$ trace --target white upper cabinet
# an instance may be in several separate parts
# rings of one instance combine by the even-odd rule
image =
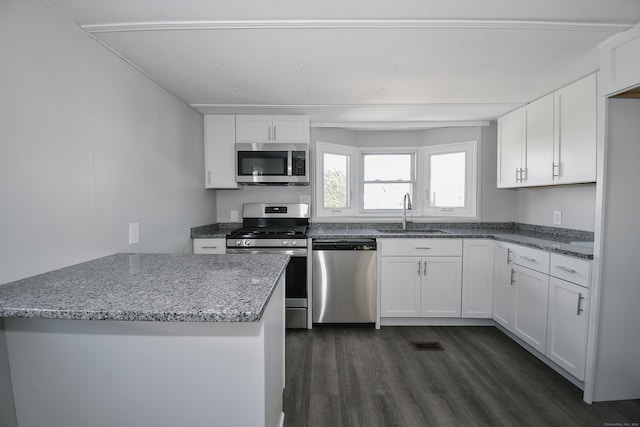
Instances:
[[[522,110],[518,109],[498,119],[498,135],[497,139],[498,147],[498,157],[497,162],[498,166],[497,175],[498,182],[497,183],[498,188],[507,188],[520,186],[520,176],[522,168],[523,123],[522,116]]]
[[[601,94],[606,96],[616,94],[622,92],[640,85],[640,24],[635,27],[603,43],[600,49],[600,90]]]
[[[550,94],[529,104],[498,119],[498,188],[547,185],[552,184],[553,140],[554,135],[553,94]]]
[[[205,163],[205,187],[212,189],[237,189],[238,185],[235,180],[235,115],[204,115]]]
[[[555,92],[554,97],[555,119],[555,128],[553,164],[553,183],[560,184],[595,182],[596,176],[597,96],[596,75],[595,73]]]
[[[302,115],[281,115],[277,116],[265,115],[238,115],[236,118],[236,142],[241,143],[309,143],[310,138],[309,117]]]
[[[523,171],[520,178],[520,184],[523,186],[532,186],[549,185],[553,183],[552,178],[553,149],[554,137],[554,95],[550,94],[527,105],[523,109],[524,135],[525,133],[524,146]]]
[[[531,103],[498,119],[498,153],[497,188],[527,187],[575,183],[594,182],[596,175],[596,99],[596,75],[593,74]]]

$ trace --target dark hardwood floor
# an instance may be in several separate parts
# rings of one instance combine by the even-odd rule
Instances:
[[[315,327],[311,330],[286,330],[286,387],[284,397],[285,426],[295,427],[308,426],[493,426],[607,426],[640,426],[640,400],[589,404],[582,402],[582,392],[494,327],[384,327],[379,330],[359,327]],[[411,341],[437,341],[444,347],[444,351],[418,351],[412,346]]]

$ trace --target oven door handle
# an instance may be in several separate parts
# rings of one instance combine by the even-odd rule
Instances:
[[[250,249],[244,248],[227,248],[226,251],[227,254],[278,254],[294,256],[307,256],[308,250],[301,248],[297,249],[263,248],[254,248]]]

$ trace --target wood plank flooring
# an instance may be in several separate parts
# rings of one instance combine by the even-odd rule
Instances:
[[[317,426],[343,427],[352,426],[536,426],[605,426],[609,423],[627,423],[626,427],[640,426],[640,400],[587,404],[583,402],[581,391],[494,327],[384,327],[378,330],[368,327],[322,327],[306,330],[286,330],[286,387],[284,397],[285,427]],[[412,346],[411,341],[436,341],[442,344],[444,351],[418,351]]]

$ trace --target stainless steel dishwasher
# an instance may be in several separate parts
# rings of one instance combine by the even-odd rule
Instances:
[[[376,243],[375,239],[341,239],[339,240],[314,240],[312,244],[312,318],[314,323],[375,323],[376,319],[377,299],[377,282]]]

